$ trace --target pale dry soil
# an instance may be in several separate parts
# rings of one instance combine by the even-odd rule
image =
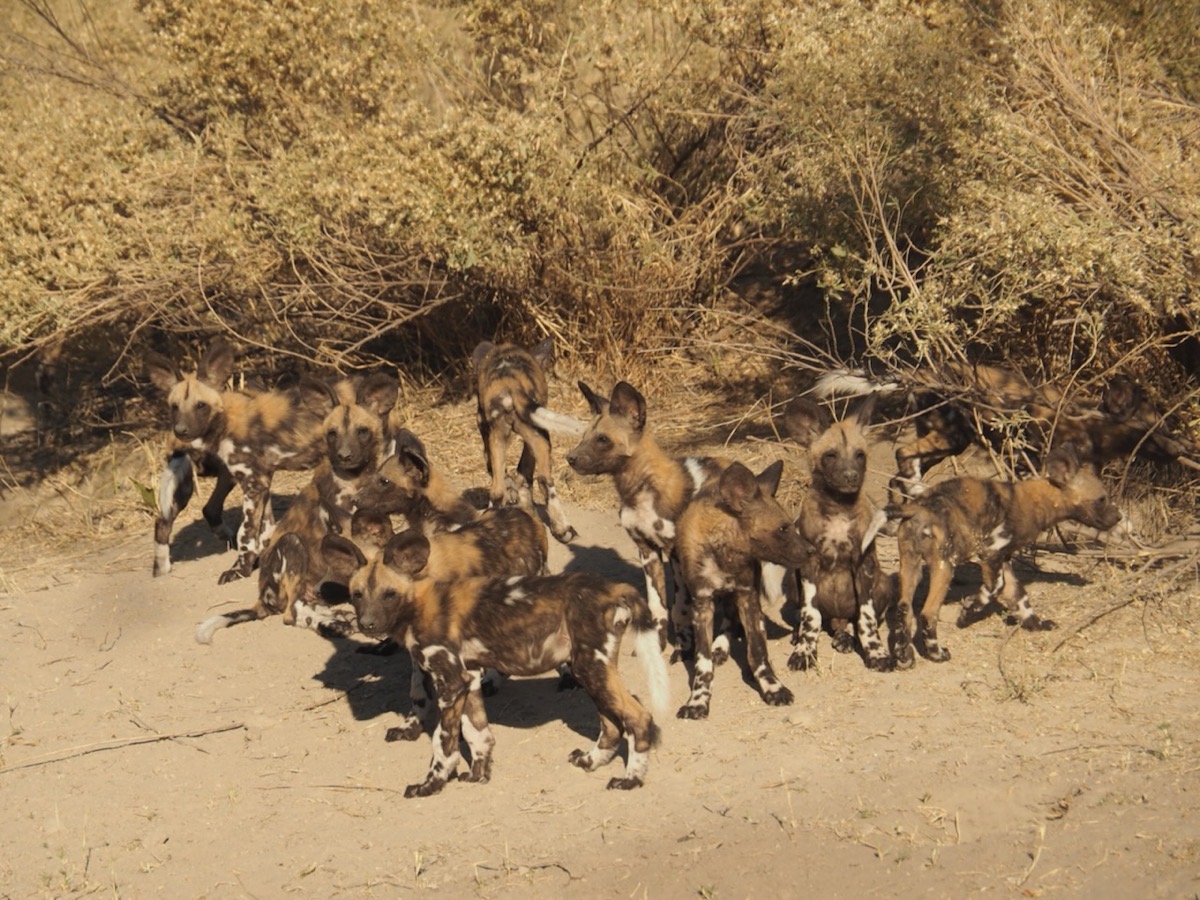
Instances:
[[[443,895],[493,897],[813,897],[930,896],[1193,897],[1200,891],[1200,710],[1191,599],[1094,557],[1043,552],[1022,568],[1038,610],[1061,621],[1059,631],[1026,635],[997,618],[959,632],[954,601],[943,607],[942,630],[953,660],[877,675],[821,639],[818,671],[791,673],[785,613],[769,608],[772,661],[797,698],[790,708],[766,707],[733,662],[717,670],[711,719],[679,721],[673,711],[686,698],[687,670],[671,665],[672,701],[644,788],[627,793],[604,790],[621,763],[587,774],[566,762],[571,750],[594,742],[598,720],[585,693],[556,691],[556,677],[509,681],[487,704],[497,737],[493,780],[484,786],[453,782],[437,797],[405,800],[402,789],[424,777],[431,743],[386,743],[383,734],[407,705],[408,658],[356,654],[360,640],[333,642],[271,619],[218,632],[211,647],[193,642],[193,626],[211,613],[250,605],[254,582],[216,585],[230,558],[207,532],[195,501],[180,519],[171,575],[152,580],[149,520],[125,538],[32,566],[27,552],[0,598],[0,799],[0,896],[226,897]],[[580,536],[572,547],[553,546],[552,568],[589,567],[642,584],[607,484],[574,491],[569,477],[565,489]],[[799,454],[767,443],[748,448],[760,458],[789,453],[790,479],[803,467]],[[625,658],[621,669],[635,692],[644,685],[637,659]],[[953,598],[972,590],[975,573],[966,568]],[[882,537],[881,552],[894,565],[895,540]],[[874,460],[885,475],[889,447]]]

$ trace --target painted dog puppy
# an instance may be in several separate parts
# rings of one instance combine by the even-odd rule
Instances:
[[[179,514],[189,503],[194,493],[196,476],[217,478],[212,493],[202,509],[203,517],[215,535],[229,548],[237,546],[235,536],[223,522],[224,501],[235,485],[234,479],[225,465],[214,453],[199,451],[184,447],[177,447],[170,452],[160,479],[157,494],[157,513],[154,532],[155,536],[154,578],[165,575],[172,571],[169,546],[174,524]]]
[[[505,469],[508,443],[514,435],[522,439],[523,447],[517,469],[516,504],[532,510],[531,488],[535,481],[544,495],[551,530],[557,540],[566,544],[576,536],[558,499],[553,479],[549,429],[574,431],[579,424],[546,408],[548,393],[546,373],[553,363],[553,342],[547,338],[529,352],[514,344],[480,343],[473,352],[478,423],[484,446],[488,472],[491,477],[490,498],[492,507],[504,506],[507,496]]]
[[[713,673],[712,647],[714,606],[719,600],[733,605],[745,635],[747,664],[759,687],[765,703],[782,706],[793,702],[793,694],[778,681],[769,662],[760,593],[763,579],[762,562],[793,569],[802,562],[804,547],[792,519],[775,499],[783,464],[777,461],[757,476],[736,461],[723,471],[718,480],[700,491],[679,517],[676,547],[686,585],[692,597],[695,658],[690,698],[678,711],[679,718],[697,719],[709,716]]]
[[[218,578],[221,584],[248,576],[272,531],[269,492],[273,473],[278,469],[306,471],[319,463],[326,449],[322,424],[331,407],[329,391],[322,383],[305,378],[296,389],[249,394],[221,389],[232,373],[234,358],[231,347],[217,340],[208,348],[195,373],[182,376],[172,362],[153,352],[144,359],[151,379],[167,396],[174,437],[196,452],[214,454],[226,467],[243,492],[243,518],[237,534],[237,562]]]
[[[1116,376],[1106,384],[1097,408],[1070,402],[1064,392],[1053,384],[1034,385],[1020,371],[988,365],[951,362],[941,367],[950,384],[875,382],[858,372],[834,371],[819,378],[813,392],[819,396],[904,392],[915,415],[916,437],[896,446],[897,473],[889,484],[889,515],[893,515],[906,498],[919,496],[925,490],[924,474],[941,460],[960,454],[975,442],[999,450],[1014,418],[1022,422],[1020,438],[1034,464],[1055,446],[1071,442],[1080,461],[1100,467],[1111,460],[1136,454],[1156,462],[1177,461],[1198,469],[1200,465],[1183,455],[1190,449],[1164,432],[1161,419],[1138,386],[1124,376]]]
[[[1105,486],[1091,466],[1081,466],[1070,444],[1053,449],[1046,460],[1047,477],[1005,482],[963,477],[941,482],[902,508],[898,536],[900,555],[900,592],[898,612],[902,627],[895,643],[897,667],[908,668],[914,664],[913,643],[929,661],[945,662],[951,653],[939,644],[937,633],[938,615],[957,563],[978,559],[982,572],[982,586],[977,597],[963,606],[957,621],[962,628],[998,610],[997,599],[1012,612],[1023,629],[1046,630],[1056,625],[1033,612],[1024,589],[1013,572],[1011,557],[1047,529],[1069,518],[1104,532],[1121,521],[1121,512],[1111,503]],[[917,626],[912,603],[924,569],[929,571],[929,589]]]
[[[627,382],[618,382],[606,400],[581,381],[578,385],[596,417],[575,448],[566,455],[572,469],[584,475],[608,474],[613,477],[620,504],[620,521],[635,544],[645,577],[648,601],[658,626],[662,648],[668,644],[666,566],[676,551],[677,521],[696,493],[728,465],[728,460],[703,457],[671,458],[659,446],[647,426],[647,403],[639,391]],[[681,654],[690,653],[688,624],[690,617],[679,571],[675,571],[676,598],[671,611]]]
[[[432,546],[425,572],[436,581],[449,581],[484,575],[496,577],[543,574],[549,555],[545,528],[532,512],[518,507],[500,507],[480,513],[448,485],[428,460],[423,444],[409,431],[397,437],[397,453],[385,460],[376,473],[366,481],[355,496],[355,506],[359,514],[404,516],[409,528],[428,537]],[[429,697],[417,662],[414,658],[410,693],[412,712],[392,733],[407,740],[420,737]],[[390,638],[364,651],[377,655],[391,655],[398,647]],[[488,672],[482,688],[489,696],[498,689],[499,674]]]
[[[859,406],[854,415],[832,424],[825,409],[803,398],[795,398],[785,411],[785,427],[800,444],[808,448],[812,466],[811,487],[802,504],[797,526],[811,550],[798,568],[802,599],[792,642],[796,649],[787,661],[792,670],[806,670],[816,666],[817,644],[823,620],[829,623],[835,651],[850,652],[854,650],[854,628],[867,667],[876,671],[891,671],[895,664],[879,636],[879,625],[896,600],[896,577],[884,573],[876,555],[875,537],[886,521],[886,513],[875,508],[863,490],[867,465],[867,428],[874,405],[873,396]]]
[[[657,646],[654,623],[643,597],[627,585],[610,583],[590,572],[575,572],[546,577],[475,578],[439,583],[424,573],[430,550],[427,538],[411,531],[398,535],[370,562],[355,544],[336,534],[325,537],[323,548],[328,563],[347,581],[360,630],[367,635],[388,635],[405,644],[433,681],[439,712],[430,767],[424,781],[407,786],[405,797],[434,795],[457,773],[460,733],[471,750],[470,770],[462,780],[485,783],[490,778],[494,740],[487,721],[478,680],[484,667],[494,667],[514,675],[536,676],[569,662],[579,682],[598,706],[602,734],[590,751],[575,750],[569,760],[589,772],[612,761],[623,733],[630,739],[625,775],[609,780],[609,789],[633,789],[644,782],[648,754],[658,735],[651,714],[626,689],[616,669],[623,632],[632,628],[655,708],[664,706],[668,672]]]
[[[253,608],[211,617],[199,625],[194,636],[199,643],[210,643],[215,630],[282,612],[284,625],[301,624],[327,635],[344,636],[349,632],[349,623],[318,607],[318,587],[327,575],[320,552],[321,542],[326,533],[349,533],[355,496],[363,483],[374,475],[385,440],[384,424],[399,395],[396,377],[377,373],[360,382],[355,399],[336,404],[337,394],[329,388],[329,403],[335,404],[323,423],[327,454],[308,485],[300,492],[280,520],[263,553],[258,579],[259,599]]]
[[[425,447],[418,437],[407,429],[400,429],[393,437],[394,452],[385,459],[373,477],[366,480],[355,495],[355,507],[381,514],[393,514],[403,516],[409,528],[418,530],[427,535],[456,530],[477,520],[481,513],[450,485],[430,462]]]

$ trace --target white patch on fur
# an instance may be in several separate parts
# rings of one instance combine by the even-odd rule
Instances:
[[[695,674],[711,674],[713,671],[713,662],[711,658],[698,656],[695,662]]]
[[[730,656],[730,638],[728,633],[722,633],[715,638],[712,642],[712,649],[714,654],[721,653],[726,656]]]
[[[765,563],[760,564],[762,593],[766,600],[772,604],[782,603],[785,598],[784,584],[787,574],[786,567],[773,563]]]
[[[899,390],[903,387],[897,382],[874,382],[861,370],[838,369],[827,373],[819,378],[810,392],[821,398],[855,396],[876,393],[891,393]]]
[[[211,644],[213,635],[216,630],[230,626],[233,622],[229,617],[222,615],[216,615],[205,620],[198,625],[194,635],[196,642],[203,644]]]
[[[168,461],[160,478],[158,497],[159,511],[162,518],[169,519],[173,516],[176,494],[182,484],[192,477],[192,464],[188,456],[172,456]]]
[[[683,462],[684,468],[690,476],[692,480],[694,488],[697,491],[703,487],[707,477],[702,463],[698,458],[692,457],[686,457]]]
[[[887,521],[887,514],[881,509],[877,509],[871,519],[866,530],[863,535],[861,545],[861,552],[865,553],[874,541],[880,529]]]
[[[154,571],[156,575],[160,576],[168,574],[171,570],[170,548],[168,544],[159,544],[155,543],[155,562]]]
[[[648,753],[637,751],[633,746],[633,742],[630,741],[627,763],[625,774],[626,779],[644,782],[648,766]]]
[[[710,588],[713,593],[734,588],[734,578],[721,569],[716,559],[708,555],[703,561],[698,576],[702,583]]]
[[[653,491],[642,491],[635,499],[635,505],[622,507],[620,511],[620,523],[627,531],[637,533],[658,546],[662,547],[674,540],[676,531],[674,522],[660,516],[654,506],[656,495]]]
[[[849,544],[855,521],[847,515],[836,515],[829,518],[824,531],[821,536],[824,541],[842,544]]]
[[[649,571],[646,567],[648,559],[643,558],[641,562],[643,567],[645,582],[648,605],[652,614],[656,620],[665,620],[667,613],[666,607],[654,584]]]
[[[669,677],[668,670],[659,645],[658,632],[653,629],[635,631],[634,639],[635,651],[642,666],[647,684],[648,706],[652,714],[661,718],[667,716],[669,700]]]
[[[610,632],[606,638],[604,647],[594,650],[594,656],[598,662],[607,664],[612,658],[617,645],[616,636]]]
[[[578,420],[568,415],[557,412],[538,405],[530,414],[530,419],[534,425],[546,431],[552,431],[578,437],[582,437],[589,427],[587,423]]]
[[[460,643],[459,654],[462,661],[466,664],[473,660],[481,659],[489,653],[487,646],[481,641],[476,638],[470,638]]]
[[[1013,536],[1007,532],[1003,523],[994,528],[989,535],[990,543],[986,549],[995,552],[1005,549],[1011,542]]]

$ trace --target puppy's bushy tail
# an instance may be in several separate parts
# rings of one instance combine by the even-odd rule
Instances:
[[[587,430],[587,424],[568,415],[560,413],[543,406],[537,406],[530,413],[530,421],[536,426],[546,431],[556,432],[578,437],[582,436]]]
[[[632,616],[631,627],[633,631],[635,653],[642,666],[648,689],[648,707],[655,717],[664,718],[668,715],[669,703],[669,678],[667,665],[660,647],[658,630],[647,601],[637,590],[631,588],[627,598]]]
[[[818,378],[813,387],[811,393],[820,398],[861,396],[876,393],[891,393],[902,389],[902,385],[895,381],[874,381],[863,370],[838,369],[827,373]]]
[[[211,617],[205,620],[198,625],[194,635],[197,642],[203,644],[210,644],[214,633],[218,630],[242,623],[256,620],[260,617],[256,609],[250,608]]]

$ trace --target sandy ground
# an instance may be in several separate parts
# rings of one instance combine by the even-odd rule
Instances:
[[[1191,599],[1095,558],[1046,553],[1021,568],[1038,609],[1063,623],[1058,632],[1025,634],[995,619],[959,632],[955,602],[943,610],[943,635],[954,659],[895,674],[875,674],[822,639],[817,672],[788,672],[789,636],[781,610],[769,609],[772,660],[797,699],[791,708],[766,707],[733,661],[717,671],[711,719],[695,722],[666,716],[644,788],[627,793],[604,790],[621,763],[589,775],[567,764],[571,749],[591,746],[598,729],[593,705],[583,692],[557,692],[555,677],[511,681],[487,704],[497,737],[493,780],[484,786],[453,782],[434,798],[404,800],[403,787],[424,777],[430,741],[388,744],[383,734],[407,705],[408,658],[358,655],[356,640],[332,642],[272,619],[219,632],[209,647],[193,642],[193,628],[206,615],[250,604],[253,582],[216,585],[230,559],[207,532],[194,502],[178,523],[172,574],[152,580],[149,529],[54,562],[44,588],[17,578],[0,597],[0,691],[7,713],[0,734],[0,897],[92,895],[131,897],[403,896],[437,890],[449,896],[704,897],[1024,896],[1191,897],[1200,892],[1200,710]],[[581,537],[570,547],[553,545],[552,568],[587,566],[641,584],[631,548],[609,501],[569,510]],[[672,709],[686,698],[686,670],[671,666]],[[636,659],[621,666],[635,692],[643,681]],[[894,539],[881,538],[884,558],[894,560]],[[972,590],[969,568],[952,598]]]

